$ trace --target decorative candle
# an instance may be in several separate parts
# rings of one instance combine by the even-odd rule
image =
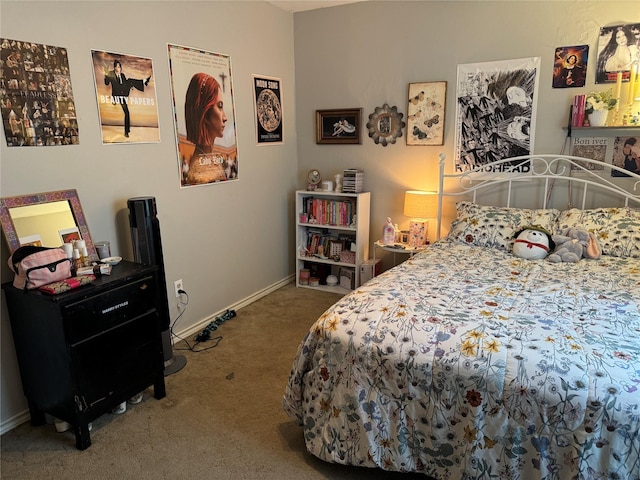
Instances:
[[[631,67],[629,79],[628,91],[627,96],[627,103],[631,106],[634,102],[635,88],[637,69],[637,65],[635,62]]]
[[[617,73],[616,82],[615,97],[617,101],[615,107],[616,113],[619,109],[621,91],[622,77],[622,73],[623,72],[619,71]]]

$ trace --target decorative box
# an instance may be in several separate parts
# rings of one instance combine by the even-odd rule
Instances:
[[[340,262],[345,263],[350,263],[355,264],[356,255],[355,252],[354,252],[347,250],[342,250],[340,253]]]

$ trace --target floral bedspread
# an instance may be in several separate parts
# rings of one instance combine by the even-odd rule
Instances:
[[[640,259],[609,257],[566,264],[524,260],[499,250],[442,241],[342,298],[317,320],[299,346],[282,403],[289,417],[303,426],[306,448],[325,461],[402,471],[423,472],[438,479],[640,479]]]

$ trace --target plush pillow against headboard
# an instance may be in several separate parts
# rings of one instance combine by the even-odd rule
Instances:
[[[577,227],[585,229],[595,234],[601,246],[603,254],[612,256],[640,258],[640,209],[627,207],[601,208],[582,210],[576,208],[563,211],[558,218],[558,231],[561,232],[570,227]]]
[[[479,246],[509,250],[513,244],[515,233],[525,226],[534,225],[539,225],[551,232],[555,230],[557,218],[561,211],[554,209],[528,209],[509,207],[483,206],[470,202],[460,202],[456,204],[457,218],[452,222],[450,232],[447,238]]]

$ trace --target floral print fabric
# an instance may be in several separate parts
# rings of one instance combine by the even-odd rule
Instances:
[[[485,206],[464,201],[456,204],[457,217],[452,223],[448,238],[469,244],[507,250],[511,249],[517,232],[527,226],[538,225],[550,232],[554,232],[559,211],[554,209],[527,209],[508,207]]]
[[[298,348],[282,404],[289,417],[303,426],[306,449],[324,461],[394,470],[423,472],[439,480],[480,479],[640,479],[640,260],[606,256],[601,259],[559,264],[517,258],[504,251],[443,240],[342,298],[316,321]]]
[[[559,233],[570,227],[576,227],[588,230],[596,236],[602,248],[602,253],[606,255],[640,258],[640,209],[625,207],[617,208],[599,208],[586,210],[574,209],[563,211],[558,219]]]

